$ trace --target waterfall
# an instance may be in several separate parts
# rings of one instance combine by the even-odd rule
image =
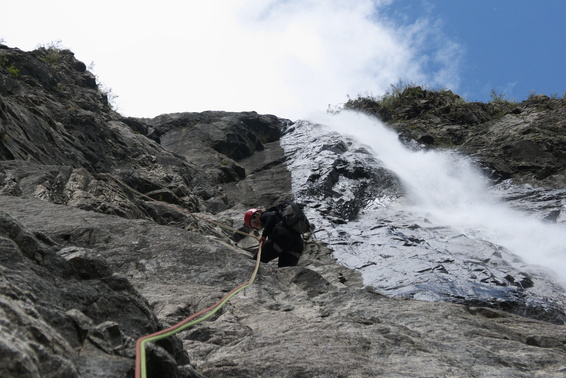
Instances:
[[[528,263],[542,266],[555,272],[557,279],[566,287],[566,223],[555,223],[543,222],[531,214],[512,209],[500,200],[494,191],[490,190],[488,183],[471,160],[452,151],[411,150],[400,142],[396,133],[377,120],[355,112],[343,112],[337,115],[324,117],[321,122],[340,134],[351,136],[367,147],[385,166],[399,177],[407,193],[406,209],[414,213],[424,216],[435,224],[448,226],[459,231],[470,238],[487,241],[504,247]]]

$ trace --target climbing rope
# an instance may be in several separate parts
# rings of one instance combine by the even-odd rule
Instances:
[[[252,284],[254,281],[259,268],[261,255],[261,243],[260,245],[255,268],[249,280],[245,283],[235,288],[215,304],[199,312],[194,314],[175,325],[167,329],[139,338],[136,344],[136,373],[135,378],[147,378],[145,352],[145,344],[148,342],[156,341],[170,336],[198,323],[207,319],[213,315],[226,303],[235,295]],[[206,314],[200,318],[196,318],[204,314]]]
[[[244,289],[250,286],[254,281],[260,266],[262,247],[261,243],[259,247],[254,270],[249,280],[232,290],[216,303],[211,306],[192,315],[173,326],[149,335],[144,336],[138,339],[136,343],[135,378],[147,378],[146,359],[146,353],[145,346],[147,342],[154,342],[173,335],[185,329],[201,322],[209,318],[213,315],[228,302],[231,298]],[[211,223],[223,228],[248,236],[258,239],[260,238],[212,220],[199,216],[185,210],[157,200],[142,193],[112,175],[108,175],[117,182],[132,191],[140,195],[153,201],[159,202],[177,211],[186,213],[194,217]]]

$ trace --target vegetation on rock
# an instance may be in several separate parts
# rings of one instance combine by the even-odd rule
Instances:
[[[473,102],[466,102],[463,98],[449,90],[430,90],[417,86],[392,86],[391,90],[381,97],[361,96],[355,99],[350,99],[337,110],[355,110],[377,117],[399,133],[401,138],[407,141],[417,141],[423,148],[453,148],[474,157],[495,182],[512,178],[518,183],[526,183],[554,188],[563,188],[566,184],[566,161],[563,150],[566,140],[564,136],[566,132],[566,100],[540,95],[533,95],[521,103],[505,99],[505,95],[492,91],[491,101],[487,103]],[[524,155],[526,151],[532,151],[528,156]]]

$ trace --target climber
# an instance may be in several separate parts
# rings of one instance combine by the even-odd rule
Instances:
[[[264,211],[260,209],[251,209],[246,212],[244,216],[244,221],[247,226],[258,230],[264,228],[259,241],[262,247],[261,262],[266,263],[279,257],[278,263],[278,267],[293,266],[297,265],[304,248],[304,243],[301,234],[292,227],[287,224],[281,211],[282,207],[286,205],[289,206],[287,202]],[[253,257],[257,260],[257,252]]]

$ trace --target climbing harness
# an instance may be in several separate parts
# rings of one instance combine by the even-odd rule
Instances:
[[[233,289],[215,304],[194,314],[173,326],[149,335],[144,336],[138,339],[136,343],[135,378],[147,378],[146,359],[146,355],[145,346],[147,342],[153,342],[173,335],[183,330],[209,318],[228,302],[231,298],[244,289],[250,286],[254,281],[260,266],[262,248],[262,244],[260,243],[255,266],[251,276],[248,281]],[[109,175],[118,183],[138,194],[153,201],[160,202],[164,205],[178,211],[186,213],[194,217],[211,223],[223,228],[257,239],[260,238],[220,223],[194,214],[182,209],[152,198],[140,192],[113,176]]]

